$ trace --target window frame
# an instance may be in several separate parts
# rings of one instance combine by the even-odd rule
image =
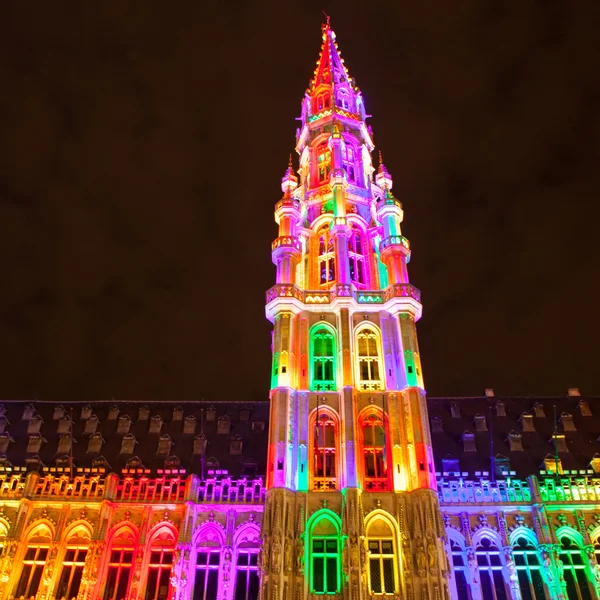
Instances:
[[[310,425],[309,430],[309,456],[314,458],[310,461],[309,472],[309,489],[313,491],[335,491],[340,489],[339,440],[339,418],[333,411],[328,408],[320,407],[313,411],[309,421]],[[323,423],[323,428],[328,427],[333,427],[333,446],[319,446],[319,452],[315,443],[315,438],[317,434],[317,423]],[[320,476],[315,475],[316,467],[319,455],[323,456],[324,467],[323,471],[326,475]],[[333,463],[334,474],[330,476],[326,476],[327,470],[327,462]],[[325,456],[333,454],[333,461],[326,461]],[[326,440],[327,436],[325,430],[322,437]]]
[[[368,589],[370,595],[394,595],[398,593],[399,584],[398,577],[399,568],[398,561],[399,560],[396,529],[393,523],[380,514],[372,517],[366,525],[366,537],[365,541],[367,550],[368,563],[367,570]],[[392,564],[393,590],[389,591],[386,589],[384,560],[391,560]],[[381,588],[380,592],[373,589],[372,574],[372,562],[378,563]],[[371,530],[378,521],[382,521],[389,530],[389,535],[385,536],[372,535]],[[391,542],[392,553],[388,554],[382,552],[382,548],[383,542]],[[378,543],[379,548],[379,552],[375,554],[371,552],[371,543]]]
[[[369,322],[357,328],[354,335],[355,353],[355,365],[356,387],[361,391],[380,391],[384,390],[385,365],[384,365],[381,341],[381,332],[375,325]],[[369,332],[375,342],[376,355],[371,355],[369,344],[367,339],[367,354],[363,355],[360,350],[361,342],[361,336],[367,335],[364,332]],[[371,378],[367,379],[362,378],[362,363],[366,363],[370,372]],[[373,378],[372,365],[377,364],[377,378]]]
[[[360,470],[362,477],[363,490],[371,492],[378,491],[392,491],[392,486],[391,477],[392,469],[390,468],[392,464],[391,447],[389,441],[389,420],[382,410],[377,407],[370,406],[363,410],[359,416],[358,422],[359,430],[359,447],[364,459],[360,461]],[[379,448],[381,452],[382,467],[386,470],[384,476],[370,476],[367,474],[366,459],[367,454],[377,455]],[[365,438],[365,426],[369,426],[373,429],[372,433],[373,445],[366,446]],[[375,444],[376,439],[375,432],[375,427],[379,425],[383,430],[383,441],[381,446]],[[376,472],[378,462],[375,458],[373,462]]]
[[[337,389],[337,337],[336,332],[332,326],[326,322],[320,321],[311,327],[309,339],[310,382],[310,387],[311,391],[333,391]],[[318,356],[315,352],[315,338],[322,332],[331,336],[332,350],[331,356]],[[326,361],[331,362],[332,380],[326,379],[317,380],[315,376],[317,362],[323,363],[322,370],[324,373]]]
[[[330,228],[330,223],[326,223],[317,229],[315,238],[317,245],[317,281],[320,288],[329,289],[336,281],[336,263],[335,240]]]
[[[307,525],[308,537],[306,550],[308,559],[307,561],[309,590],[311,594],[327,596],[340,593],[341,589],[341,578],[342,564],[341,560],[342,548],[341,524],[337,515],[328,509],[322,509],[311,517]],[[327,589],[327,566],[326,559],[332,555],[336,558],[336,591],[315,591],[314,579],[315,573],[315,558],[324,558],[323,581]],[[324,520],[331,524],[335,531],[334,533],[322,534],[314,534],[315,530],[319,523]],[[319,552],[315,553],[313,549],[313,542],[317,540],[323,540],[325,552]],[[337,545],[337,549],[335,553],[328,553],[326,540],[335,540]]]

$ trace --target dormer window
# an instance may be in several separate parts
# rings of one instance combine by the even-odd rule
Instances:
[[[0,434],[0,454],[5,454],[8,448],[9,442],[13,441],[8,433],[4,433]]]
[[[115,405],[114,405],[109,409],[108,416],[108,420],[116,420],[119,414],[119,408]]]
[[[224,434],[228,435],[230,433],[231,423],[229,417],[225,416],[224,417],[220,417],[218,420],[217,433],[220,434]]]
[[[101,450],[103,439],[101,433],[97,433],[90,436],[88,444],[87,453],[99,453]]]
[[[496,404],[496,413],[497,417],[506,417],[506,407],[504,402],[500,401],[499,400]]]
[[[562,474],[563,472],[562,462],[560,458],[551,455],[547,455],[544,460],[544,464],[545,470],[549,473],[557,473]]]
[[[6,429],[8,424],[9,424],[6,418],[7,417],[0,417],[0,433],[3,433]]]
[[[561,434],[556,434],[552,436],[552,443],[558,453],[568,452],[565,436]]]
[[[544,418],[545,416],[544,405],[538,402],[536,403],[535,403],[533,408],[534,408],[535,417],[538,418]]]
[[[317,159],[318,179],[319,183],[322,183],[328,181],[331,169],[331,153],[327,143],[323,143],[318,147],[317,152]]]
[[[206,421],[208,422],[215,421],[216,419],[216,409],[213,407],[208,407],[206,411]]]
[[[149,433],[160,433],[162,426],[162,418],[158,415],[156,415],[151,418],[150,424]]]
[[[162,435],[159,439],[157,451],[157,455],[166,456],[170,453],[171,445],[171,439],[169,435]]]
[[[128,415],[120,416],[118,420],[117,431],[118,434],[125,434],[129,432],[131,421],[130,417]]]
[[[241,437],[235,436],[230,440],[230,444],[229,455],[241,455],[242,451],[243,443]]]
[[[36,416],[29,420],[27,431],[28,434],[35,434],[40,432],[40,430],[42,423],[42,419],[38,416]]]
[[[92,409],[90,405],[87,405],[81,409],[81,414],[80,419],[84,420],[88,419],[92,414]]]
[[[134,446],[136,442],[135,437],[130,433],[123,436],[122,443],[120,453],[123,454],[133,454],[134,450]]]
[[[207,440],[206,435],[202,434],[195,437],[194,442],[193,450],[193,454],[200,455],[204,454],[206,452]]]
[[[27,449],[27,453],[39,453],[43,440],[42,436],[39,434],[35,434],[29,437]]]
[[[35,408],[30,404],[25,407],[22,417],[22,420],[28,420],[32,419],[35,413]]]
[[[577,431],[573,420],[573,416],[569,413],[563,412],[560,417],[561,423],[565,432]]]
[[[334,239],[328,225],[324,225],[317,233],[319,241],[318,266],[320,277],[320,285],[327,285],[335,282],[335,254]]]
[[[533,417],[530,413],[523,413],[521,416],[521,425],[523,432],[535,432],[535,427]]]
[[[147,406],[143,406],[139,409],[138,416],[138,420],[143,421],[148,419],[149,417],[150,412]]]
[[[65,412],[65,410],[63,406],[58,406],[54,408],[53,416],[53,420],[58,420],[64,416]]]
[[[60,454],[70,453],[71,449],[71,434],[66,434],[61,436],[59,440],[57,452]]]
[[[461,418],[461,414],[459,405],[456,403],[452,403],[450,407],[450,410],[452,418]]]
[[[477,414],[474,419],[474,423],[475,425],[476,431],[481,432],[487,432],[487,427],[485,415]]]
[[[71,425],[71,421],[69,417],[68,416],[64,416],[59,419],[59,420],[57,428],[57,433],[61,434],[64,433],[68,433],[70,430]]]
[[[521,434],[515,431],[511,431],[508,436],[510,451],[523,451],[523,447],[522,438]]]
[[[186,434],[195,434],[197,420],[195,416],[191,415],[188,416],[184,418],[184,424],[183,433]]]
[[[432,418],[431,416],[431,431],[434,433],[443,433],[443,425],[441,417],[437,416],[433,416]]]
[[[474,434],[469,432],[464,432],[462,436],[463,446],[463,452],[476,452],[476,448]]]
[[[591,407],[590,409],[589,402],[586,400],[581,400],[578,406],[580,410],[582,416],[592,416]]]
[[[98,425],[98,418],[96,415],[92,414],[86,421],[84,431],[84,433],[88,434],[92,434],[95,433]]]

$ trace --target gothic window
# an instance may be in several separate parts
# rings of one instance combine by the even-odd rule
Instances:
[[[336,105],[340,108],[347,110],[349,109],[349,99],[347,94],[343,91],[338,94],[336,102]]]
[[[377,412],[371,412],[366,417],[361,418],[360,425],[362,436],[363,466],[364,472],[364,489],[368,491],[383,490],[388,489],[388,453],[385,426],[381,413]]]
[[[160,433],[162,426],[162,418],[158,415],[154,415],[150,420],[149,434],[150,433]]]
[[[219,568],[220,568],[220,559],[221,553],[220,548],[200,547],[197,552],[195,580],[192,600],[212,600],[217,597]]]
[[[379,348],[379,338],[376,332],[369,328],[364,328],[357,334],[357,340],[358,352],[357,351],[359,390],[378,390],[382,389],[381,372],[381,362]]]
[[[166,600],[169,596],[170,579],[175,543],[175,539],[172,533],[168,530],[163,530],[151,543],[145,599],[146,600]]]
[[[362,238],[359,230],[355,227],[353,227],[348,242],[349,266],[351,281],[361,285],[365,283],[365,276],[364,259]]]
[[[29,544],[23,562],[23,566],[15,595],[15,597],[24,597],[28,598],[36,596],[39,588],[42,574],[48,554],[48,544],[39,545],[37,544]]]
[[[351,144],[346,143],[343,148],[342,153],[342,159],[344,167],[346,171],[347,177],[349,181],[354,182],[355,180],[355,154],[354,149]]]
[[[565,432],[576,431],[576,428],[573,419],[572,415],[569,413],[563,412],[560,419],[562,425]]]
[[[74,536],[67,541],[67,545],[63,559],[61,562],[62,569],[55,598],[65,598],[69,599],[76,598],[79,592],[83,571],[88,549],[89,539]]]
[[[101,433],[96,433],[90,436],[88,444],[87,453],[99,453],[101,450],[103,439]]]
[[[316,112],[326,109],[330,108],[330,102],[331,104],[330,95],[328,92],[323,92],[318,94],[316,98],[315,109],[316,107]]]
[[[119,417],[118,421],[117,432],[119,434],[125,434],[129,432],[131,421],[130,417],[128,415],[124,415]]]
[[[317,327],[312,333],[311,337],[312,379],[311,389],[315,391],[328,390],[336,390],[335,373],[335,342],[334,335],[331,330],[325,327]]]
[[[594,554],[596,558],[596,562],[600,565],[600,536],[599,536],[594,539],[593,544],[594,542]]]
[[[523,451],[522,435],[517,432],[511,431],[508,436],[509,445],[510,451]]]
[[[124,529],[113,541],[110,548],[108,556],[108,570],[103,598],[103,600],[121,600],[127,597],[128,587],[132,567],[134,551],[136,543],[133,533],[128,529]]]
[[[474,419],[474,423],[475,425],[476,431],[483,432],[487,432],[487,425],[485,415],[477,414]]]
[[[84,431],[84,433],[89,434],[95,433],[96,430],[98,425],[98,418],[96,415],[92,414],[86,421]]]
[[[384,520],[378,519],[369,526],[367,533],[367,542],[369,562],[369,586],[371,594],[396,594],[395,569],[394,565],[395,561],[394,535],[391,528]]]
[[[314,525],[310,541],[310,592],[317,594],[334,594],[338,592],[340,587],[340,574],[341,570],[340,557],[341,545],[337,529],[332,521],[328,517],[323,517]]]
[[[322,183],[328,181],[331,169],[331,152],[329,148],[327,143],[322,143],[317,149],[317,161],[318,179],[319,183]]]
[[[580,548],[569,538],[565,536],[561,538],[561,548],[559,553],[559,557],[563,564],[564,570],[563,576],[566,583],[566,589],[569,600],[591,600],[592,597],[589,589],[585,570],[587,561],[583,556]]]
[[[521,418],[521,425],[523,432],[535,432],[535,425],[533,420],[533,416],[529,413],[522,413]]]
[[[463,446],[463,452],[476,452],[476,447],[474,435],[475,434],[465,431],[462,436]]]
[[[68,416],[64,416],[59,419],[57,429],[57,433],[61,434],[63,433],[67,433],[70,431],[71,425],[71,421],[69,417]]]
[[[544,584],[541,572],[540,558],[536,549],[525,537],[519,537],[513,545],[513,556],[516,568],[522,600],[545,600]]]
[[[469,585],[467,582],[467,575],[468,571],[466,565],[466,559],[465,554],[459,543],[452,539],[451,538],[450,543],[451,554],[457,592],[457,600],[470,600],[471,597]]]
[[[123,437],[122,441],[120,453],[123,454],[133,454],[136,441],[133,434],[127,434]]]
[[[488,600],[507,600],[507,597],[502,569],[502,564],[498,547],[492,543],[489,539],[484,537],[480,541],[476,549],[476,556],[478,568],[480,576],[482,597]]]
[[[313,456],[313,489],[323,491],[337,489],[337,484],[336,445],[337,423],[327,412],[322,412],[316,416],[314,423]]]
[[[186,434],[195,434],[197,420],[195,416],[191,415],[188,416],[184,418],[184,424],[183,433]]]
[[[318,234],[319,244],[318,263],[319,279],[320,285],[327,285],[335,282],[335,252],[333,236],[328,226],[326,225],[319,229]]]
[[[240,548],[237,556],[236,575],[234,600],[258,600],[259,588],[258,565],[258,549]]]

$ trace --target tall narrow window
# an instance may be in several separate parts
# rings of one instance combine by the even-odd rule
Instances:
[[[235,588],[234,600],[258,600],[259,588],[258,565],[258,549],[240,548],[238,552],[237,560]]]
[[[325,327],[317,328],[312,334],[311,338],[312,348],[312,389],[316,391],[329,390],[336,390],[335,377],[335,342],[333,333]]]
[[[313,489],[322,491],[333,490],[337,489],[336,456],[336,425],[333,419],[326,413],[321,413],[316,418],[314,431],[313,454]]]
[[[148,576],[145,599],[148,600],[166,600],[168,596],[170,581],[170,577],[173,559],[173,548],[162,548],[158,547],[152,549],[150,553],[150,558],[148,566]]]
[[[504,581],[502,570],[502,566],[499,549],[488,538],[482,538],[476,550],[477,563],[480,576],[481,584],[482,597],[488,600],[507,600],[507,596]]]
[[[18,585],[16,590],[15,597],[24,597],[28,598],[36,596],[39,588],[42,574],[48,554],[48,545],[31,544],[27,548],[23,562],[23,566]]]
[[[460,545],[454,540],[450,540],[453,569],[455,578],[457,593],[457,600],[470,600],[470,589],[467,580],[467,572],[465,554]]]
[[[518,577],[522,600],[545,600],[544,584],[540,570],[540,559],[536,548],[524,537],[519,537],[513,546],[513,555]]]
[[[320,285],[329,285],[335,282],[335,252],[333,236],[328,226],[324,226],[318,231],[319,241],[319,251],[318,264],[320,281]]]
[[[365,283],[365,273],[364,264],[363,245],[360,231],[356,228],[353,228],[348,243],[349,263],[350,277],[353,282],[361,285]]]
[[[357,337],[358,347],[358,351],[357,355],[358,363],[359,389],[364,390],[378,390],[382,389],[380,361],[380,357],[378,347],[378,337],[374,330],[366,328],[360,331]]]
[[[196,563],[196,571],[193,595],[192,600],[211,600],[217,597],[218,585],[218,579],[220,563],[220,548],[213,548],[202,547],[198,549]]]
[[[87,554],[89,540],[76,538],[68,541],[64,557],[62,563],[62,569],[56,594],[56,598],[76,598],[79,592],[84,567]]]
[[[387,457],[387,444],[385,426],[381,414],[373,412],[369,414],[361,420],[361,427],[363,442],[362,447],[364,464],[364,489],[368,491],[381,490],[388,489]]]
[[[563,576],[567,587],[567,595],[570,600],[591,600],[592,597],[588,585],[585,568],[585,562],[581,550],[568,536],[561,539],[561,547],[559,557],[563,564],[564,570]]]
[[[318,147],[317,152],[318,181],[321,183],[328,181],[331,169],[331,153],[327,143],[323,143]]]
[[[342,153],[342,159],[347,176],[349,181],[354,182],[355,180],[355,153],[353,147],[349,144],[345,144]]]
[[[387,523],[380,519],[370,525],[368,529],[367,538],[369,562],[369,585],[371,594],[393,594],[396,592],[395,573],[395,555],[393,537],[393,532]]]
[[[136,543],[132,532],[125,527],[113,540],[108,557],[108,570],[103,599],[106,600],[121,600],[127,597],[129,582],[133,560],[133,555]]]
[[[338,592],[338,567],[339,541],[337,537],[319,537],[312,539],[311,555],[312,563],[312,592],[319,594],[333,594]]]

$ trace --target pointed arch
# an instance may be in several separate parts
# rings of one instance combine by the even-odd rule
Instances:
[[[384,372],[381,331],[376,325],[370,322],[362,322],[356,327],[354,332],[355,346],[355,370],[356,386],[360,391],[375,390],[383,390]]]
[[[171,596],[171,573],[178,534],[177,529],[170,523],[161,522],[153,527],[148,534],[146,546],[145,575],[145,600],[165,600]]]
[[[13,564],[22,566],[17,585],[14,591],[14,596],[19,597],[23,596],[28,598],[37,594],[40,587],[42,575],[46,561],[49,556],[49,552],[54,536],[55,531],[52,523],[44,518],[36,521],[29,526],[23,537],[26,541],[21,547],[19,559]]]
[[[538,541],[534,531],[525,526],[518,526],[510,532],[509,537],[510,544],[512,548],[512,556],[517,576],[518,583],[522,598],[537,598],[544,597],[544,584],[542,572],[542,556],[538,547]]]
[[[309,417],[309,451],[308,456],[312,457],[309,472],[309,485],[311,490],[324,491],[332,491],[339,488],[340,466],[339,462],[340,450],[339,446],[340,428],[340,419],[336,411],[325,405],[321,405],[312,411]]]
[[[85,563],[92,535],[92,529],[89,522],[80,520],[69,525],[63,535],[63,541],[59,557],[59,562],[61,570],[57,585],[54,591],[54,597],[59,598],[76,598],[80,590]]]
[[[102,583],[99,595],[104,600],[119,600],[127,596],[135,557],[139,544],[139,530],[132,522],[121,522],[114,526],[107,537],[107,558],[105,570],[99,578]]]
[[[590,596],[588,578],[586,574],[586,569],[588,561],[584,551],[584,543],[583,536],[575,529],[566,525],[556,528],[556,535],[560,544],[559,557],[562,562],[564,580],[566,584],[567,597],[572,598],[585,598]]]
[[[225,533],[221,525],[214,521],[209,521],[201,524],[195,531],[193,548],[194,552],[192,565],[193,573],[190,573],[190,578],[193,583],[192,597],[201,600],[211,600],[218,597],[218,592],[223,549],[225,545]]]
[[[538,543],[537,537],[534,531],[528,527],[522,525],[516,527],[509,532],[509,541],[511,546],[514,546],[516,541],[520,538],[525,538],[527,542],[537,547]]]
[[[341,529],[342,525],[339,516],[332,511],[324,508],[312,515],[307,524],[307,532],[308,538],[305,551],[309,574],[309,589],[311,593],[321,594],[326,593],[338,593],[341,588],[341,558],[342,544]]]
[[[259,586],[258,558],[260,547],[260,529],[256,522],[247,521],[236,531],[233,538],[235,553],[235,580],[234,597],[251,598],[258,598]],[[243,596],[240,590],[244,590]]]
[[[319,321],[310,328],[309,337],[310,389],[316,391],[337,390],[337,371],[338,367],[337,360],[337,333],[334,327],[325,321]]]
[[[490,600],[499,600],[510,597],[506,586],[505,579],[503,554],[502,549],[503,545],[499,533],[488,527],[482,527],[473,534],[473,543],[480,580],[482,593],[483,597]]]
[[[451,564],[454,576],[450,583],[453,588],[453,596],[460,600],[469,600],[471,597],[470,582],[475,574],[470,571],[470,562],[467,555],[466,541],[462,533],[453,527],[446,527],[447,539],[446,547]]]
[[[390,514],[382,510],[376,510],[369,514],[365,522],[366,539],[368,554],[368,572],[369,590],[371,594],[397,594],[399,583],[397,575],[399,573],[398,532],[397,524]]]
[[[389,420],[382,408],[373,404],[367,406],[360,411],[357,422],[358,426],[359,471],[364,491],[388,490],[392,489],[391,470],[392,459],[389,430]]]

